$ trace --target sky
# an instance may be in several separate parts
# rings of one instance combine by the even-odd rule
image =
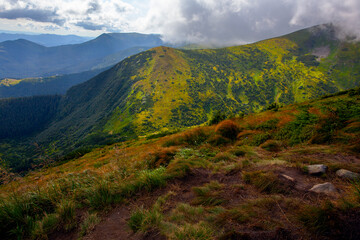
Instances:
[[[173,43],[193,43],[223,46],[247,43],[285,34],[304,28],[320,24],[331,22],[339,26],[347,33],[351,33],[360,36],[360,0],[355,0],[0,0],[0,30],[41,33],[72,34],[84,36],[96,36],[106,32],[126,32],[157,33],[162,34],[165,41]]]

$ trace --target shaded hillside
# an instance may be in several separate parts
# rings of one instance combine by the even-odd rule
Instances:
[[[80,158],[30,173],[23,178],[8,174],[5,167],[0,169],[3,183],[0,187],[0,234],[6,239],[80,239],[277,239],[359,239],[360,207],[359,181],[339,174],[345,170],[350,170],[355,178],[360,174],[360,88],[329,95],[319,99],[278,108],[274,106],[271,110],[226,120],[211,126],[194,128],[164,137],[149,136],[96,149]],[[318,172],[311,170],[315,164],[325,165]],[[319,184],[333,187],[313,190]]]
[[[8,78],[0,80],[0,98],[19,97],[24,97],[40,95],[52,95],[57,94],[64,95],[68,89],[75,85],[82,83],[86,81],[100,73],[106,69],[98,69],[94,70],[80,73],[66,75],[62,75],[47,77],[36,78],[16,79],[8,79]]]
[[[65,45],[53,47],[45,47],[23,39],[12,41],[7,41],[0,43],[0,78],[8,77],[13,78],[36,77],[41,77],[50,76],[58,74],[63,74],[76,73],[90,70],[94,68],[102,68],[110,66],[120,61],[128,56],[162,44],[160,36],[156,35],[151,35],[132,33],[113,33],[109,34],[102,34],[97,38],[81,44]],[[106,57],[113,55],[111,61]]]
[[[40,96],[24,98],[16,98],[0,99],[0,117],[1,121],[0,128],[0,139],[13,138],[22,137],[30,135],[45,128],[46,124],[48,124],[56,113],[58,109],[58,105],[61,97],[56,95],[54,96]]]

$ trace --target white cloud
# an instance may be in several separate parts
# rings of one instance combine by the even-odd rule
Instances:
[[[319,22],[326,23],[331,22],[339,26],[343,30],[345,34],[354,34],[360,37],[360,1],[356,0],[304,0],[296,2],[296,11],[294,15],[290,21],[290,24],[297,25],[301,26],[308,23]]]
[[[72,29],[81,28],[89,30],[116,31],[128,31],[131,24],[129,24],[137,13],[137,9],[130,4],[120,0],[41,0],[0,0],[0,18],[10,20],[16,20],[20,22],[26,22],[31,21],[40,27],[49,29],[62,27],[64,29]],[[54,28],[56,24],[58,26]]]
[[[231,45],[255,41],[288,33],[306,27],[318,24],[332,22],[340,26],[348,32],[360,34],[360,0],[354,0],[207,0],[50,0],[0,0],[0,26],[13,26],[19,30],[18,23],[34,30],[52,30],[73,33],[80,32],[90,34],[113,31],[122,32],[130,31],[159,33],[163,34],[165,40],[173,42],[190,42],[220,45]]]

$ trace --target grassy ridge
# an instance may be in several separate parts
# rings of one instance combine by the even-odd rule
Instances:
[[[140,207],[132,213],[128,225],[135,231],[146,232],[155,230],[172,239],[205,239],[240,234],[255,226],[260,230],[273,231],[278,227],[284,228],[288,233],[301,228],[302,236],[310,239],[318,234],[326,236],[338,236],[340,230],[333,224],[351,211],[356,212],[360,204],[358,196],[354,191],[358,185],[336,179],[333,172],[340,168],[345,168],[360,172],[359,162],[344,162],[333,156],[356,156],[360,146],[360,93],[359,88],[325,97],[319,100],[292,105],[282,108],[275,107],[270,110],[233,119],[223,121],[216,125],[192,129],[156,139],[152,137],[120,143],[93,151],[80,158],[58,166],[46,168],[22,178],[7,175],[5,169],[2,169],[2,179],[0,209],[0,234],[8,238],[23,238],[42,239],[57,231],[78,231],[79,236],[88,233],[88,229],[99,221],[98,214],[116,204],[125,203],[138,193],[166,186],[168,182],[185,177],[207,174],[216,180],[193,188],[194,197],[190,206],[188,202],[170,204],[172,211],[164,211],[164,204],[172,202],[174,193],[162,196],[152,207],[145,209]],[[304,174],[303,169],[308,163],[324,163],[329,166],[330,173],[312,181],[336,181],[336,185],[342,190],[343,198],[331,198],[303,199],[303,193],[292,193],[279,176],[276,169],[286,169]],[[228,194],[244,190],[245,199],[236,205],[228,204],[233,198]],[[229,227],[236,223],[243,227],[240,232],[229,232]],[[311,155],[320,153],[328,157],[322,160]],[[75,213],[80,210],[84,213],[84,218],[78,219]],[[279,213],[282,217],[271,217],[274,211]],[[239,173],[241,177],[231,178],[234,173]],[[229,182],[217,182],[230,177]],[[236,185],[229,184],[236,179]],[[204,169],[199,172],[194,171],[199,168]],[[326,201],[332,202],[326,205]]]

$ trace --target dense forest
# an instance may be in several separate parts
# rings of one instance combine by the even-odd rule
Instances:
[[[4,99],[0,100],[0,117],[1,121],[0,130],[0,139],[8,138],[12,138],[28,136],[34,133],[43,129],[56,113],[61,96],[55,95],[53,96],[39,96],[18,98],[14,98]]]

